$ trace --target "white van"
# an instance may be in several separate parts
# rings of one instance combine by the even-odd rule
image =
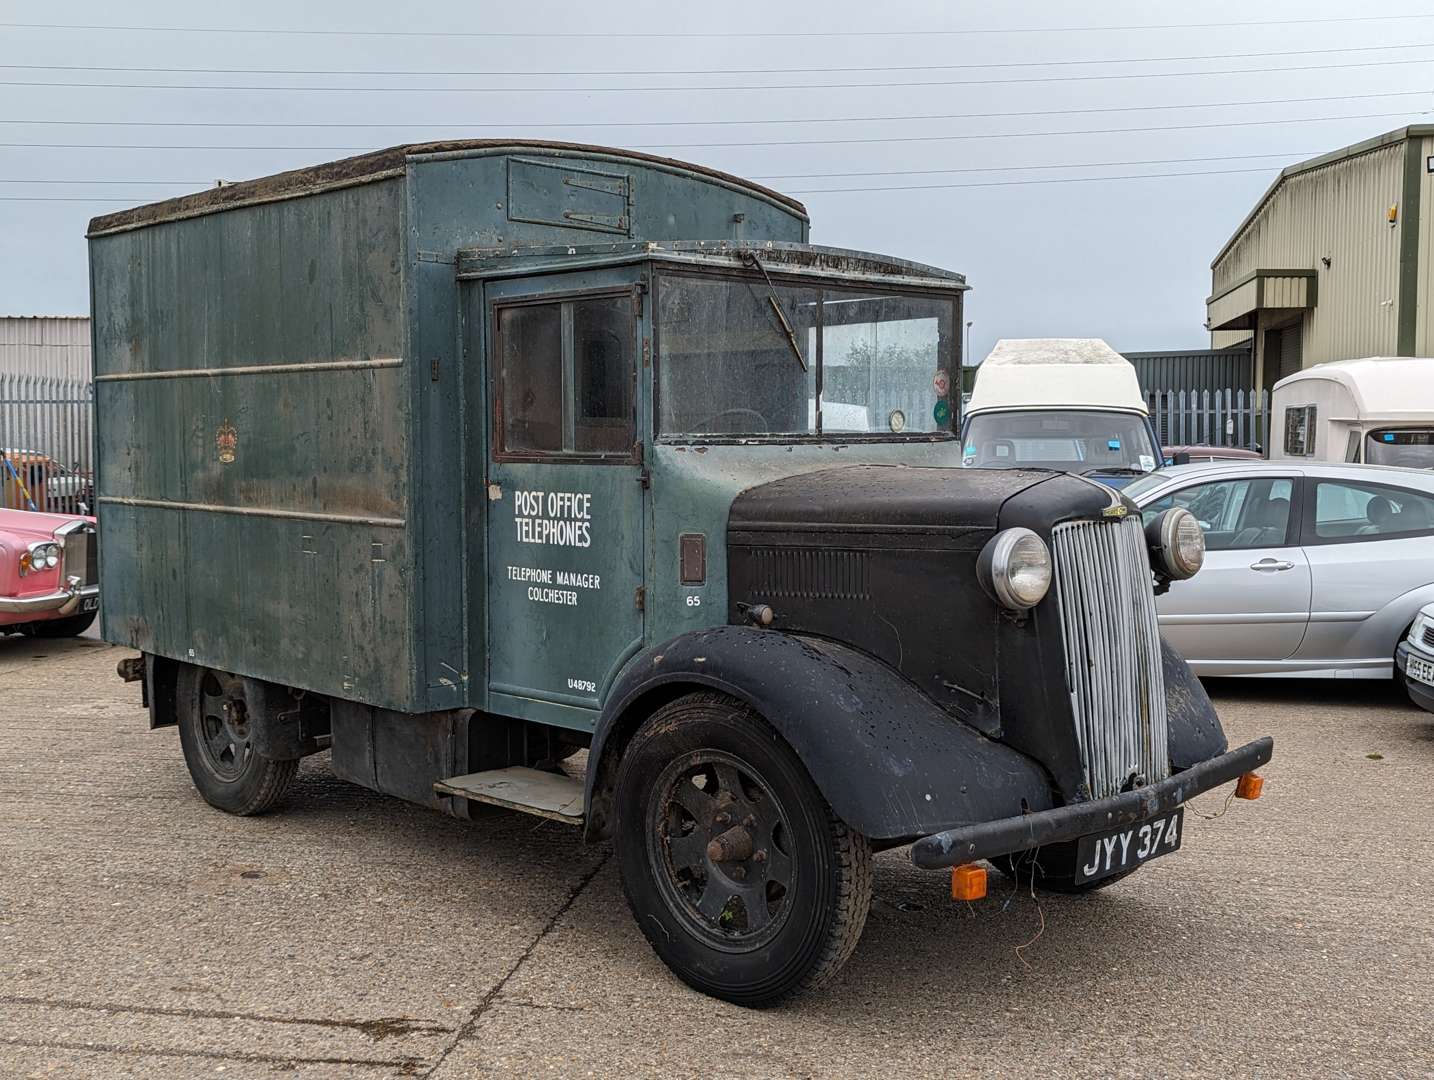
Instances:
[[[1116,487],[1156,468],[1162,457],[1134,367],[1101,339],[1001,339],[980,366],[962,424],[963,464],[970,467],[1022,467],[1051,468],[1094,476]]]
[[[1297,372],[1277,382],[1272,391],[1270,453],[1272,459],[1302,458],[1339,462],[1357,462],[1434,469],[1434,358],[1381,357],[1323,363]]]

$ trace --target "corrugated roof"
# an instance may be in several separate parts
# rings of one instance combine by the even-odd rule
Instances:
[[[634,160],[673,170],[694,173],[724,185],[758,194],[806,217],[803,203],[753,182],[717,170],[676,160],[623,149],[554,141],[511,139],[468,139],[406,144],[300,169],[217,187],[91,219],[87,235],[92,236],[212,213],[241,206],[272,202],[371,182],[402,174],[409,158],[421,155],[514,149],[527,153],[572,152]]]
[[[1381,149],[1394,143],[1434,134],[1434,124],[1410,125],[1298,162],[1283,169],[1245,217],[1217,254],[1210,265],[1213,270],[1231,249],[1285,180],[1293,176]]]

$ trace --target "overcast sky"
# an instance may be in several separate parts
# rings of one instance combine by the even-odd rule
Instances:
[[[1406,0],[1351,5],[1320,0],[1186,4],[1029,2],[869,4],[847,0],[579,3],[568,0],[407,5],[361,0],[208,6],[171,2],[37,4],[2,0],[0,25],[0,313],[84,313],[88,304],[84,225],[93,214],[383,146],[438,137],[514,136],[570,139],[653,150],[757,179],[807,202],[815,243],[881,251],[966,273],[975,358],[999,337],[1100,336],[1122,350],[1201,347],[1210,260],[1282,165],[1431,116],[1434,11]],[[162,30],[19,28],[46,21]],[[177,32],[182,27],[256,32]],[[166,84],[157,87],[37,84]],[[1089,180],[1164,173],[1162,178]]]

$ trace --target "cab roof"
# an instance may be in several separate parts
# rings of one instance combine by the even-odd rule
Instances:
[[[1134,366],[1101,339],[1063,338],[1001,339],[979,367],[970,401],[965,411],[969,415],[981,411],[1038,408],[1112,409],[1148,414]]]
[[[1300,385],[1313,382],[1330,382],[1342,387],[1350,396],[1356,415],[1347,419],[1434,421],[1434,359],[1421,357],[1371,357],[1318,364],[1286,376],[1274,385],[1273,394],[1285,396],[1298,392]]]

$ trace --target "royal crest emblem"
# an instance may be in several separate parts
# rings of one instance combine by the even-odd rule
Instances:
[[[1108,518],[1123,518],[1127,516],[1128,508],[1122,504],[1116,503],[1107,507],[1102,510],[1102,516]]]
[[[215,440],[219,462],[227,464],[234,462],[236,456],[238,440],[238,433],[234,426],[226,418],[217,431]]]

